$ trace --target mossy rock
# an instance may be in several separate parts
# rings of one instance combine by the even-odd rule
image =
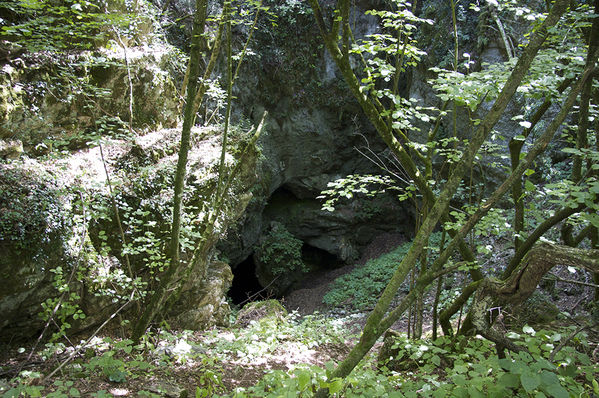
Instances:
[[[531,296],[526,302],[513,308],[512,310],[514,317],[516,326],[521,326],[527,324],[531,325],[546,324],[556,320],[559,313],[559,309],[551,300],[549,296],[540,292],[536,291]]]
[[[283,321],[288,314],[287,310],[283,306],[279,301],[272,299],[269,300],[252,302],[245,305],[241,310],[238,315],[237,321],[235,322],[235,326],[242,327],[246,327],[253,321],[259,321],[263,319],[273,319],[277,321]]]
[[[383,345],[381,346],[377,360],[380,365],[394,371],[409,371],[414,369],[418,365],[414,362],[406,359],[400,353],[403,351],[401,343],[405,338],[398,332],[389,328],[384,335],[383,340]]]

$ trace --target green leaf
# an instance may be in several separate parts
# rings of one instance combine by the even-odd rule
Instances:
[[[531,372],[526,372],[520,375],[520,379],[522,386],[528,393],[532,393],[540,384],[540,376]]]
[[[517,375],[515,374],[509,373],[505,373],[498,379],[498,383],[503,389],[510,388],[516,388],[520,385],[520,381]]]
[[[553,384],[551,385],[544,388],[544,389],[548,395],[554,398],[569,398],[569,394],[567,390],[559,384]]]
[[[460,386],[465,386],[466,384],[466,378],[462,375],[458,374],[453,376],[452,379],[455,385]]]
[[[523,328],[523,332],[532,335],[530,336],[534,336],[536,332],[535,331],[533,328],[527,325],[526,324]]]
[[[298,386],[300,390],[304,390],[308,385],[310,383],[311,379],[310,373],[307,371],[303,371],[298,374]]]
[[[342,391],[341,390],[343,386],[343,380],[341,379],[334,379],[332,382],[328,383],[329,392],[330,394],[334,394],[340,391]]]

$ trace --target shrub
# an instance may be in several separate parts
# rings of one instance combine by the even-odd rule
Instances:
[[[302,241],[293,236],[281,223],[273,223],[271,230],[268,233],[261,241],[255,253],[257,261],[268,266],[271,273],[275,276],[298,270],[306,272],[307,268],[301,256]]]

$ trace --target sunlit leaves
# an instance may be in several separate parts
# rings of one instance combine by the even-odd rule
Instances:
[[[372,175],[350,175],[338,179],[327,184],[328,189],[321,192],[317,199],[326,199],[321,210],[330,211],[335,211],[334,207],[341,199],[352,199],[357,194],[362,194],[368,196],[373,196],[384,192],[388,189],[396,189],[397,182],[388,176]]]
[[[105,12],[97,1],[77,0],[69,0],[56,4],[49,2],[33,0],[19,0],[14,2],[0,1],[0,8],[8,8],[21,16],[18,23],[13,24],[9,23],[2,27],[2,33],[12,41],[24,47],[31,52],[44,51],[53,51],[57,52],[76,49],[81,50],[94,48],[97,43],[107,39],[106,23],[128,29],[132,25],[131,21],[137,17],[123,13],[110,14]]]

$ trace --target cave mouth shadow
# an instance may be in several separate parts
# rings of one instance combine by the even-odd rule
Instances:
[[[233,304],[238,305],[244,304],[247,302],[263,300],[269,298],[269,294],[261,285],[256,275],[256,266],[253,259],[253,253],[251,253],[245,260],[235,266],[232,271],[234,276],[231,287],[228,294]]]
[[[323,249],[316,247],[304,242],[301,250],[302,252],[302,260],[308,265],[316,271],[322,271],[320,270],[329,271],[338,268],[346,264],[335,255]]]
[[[258,301],[273,298],[282,298],[273,295],[270,291],[261,285],[256,274],[256,265],[253,258],[254,253],[251,253],[247,258],[232,268],[233,276],[232,286],[229,290],[228,295],[234,305],[240,306],[248,302]],[[302,248],[302,259],[311,271],[304,274],[302,278],[293,283],[282,296],[300,287],[309,279],[323,275],[346,264],[333,254],[304,242]]]

